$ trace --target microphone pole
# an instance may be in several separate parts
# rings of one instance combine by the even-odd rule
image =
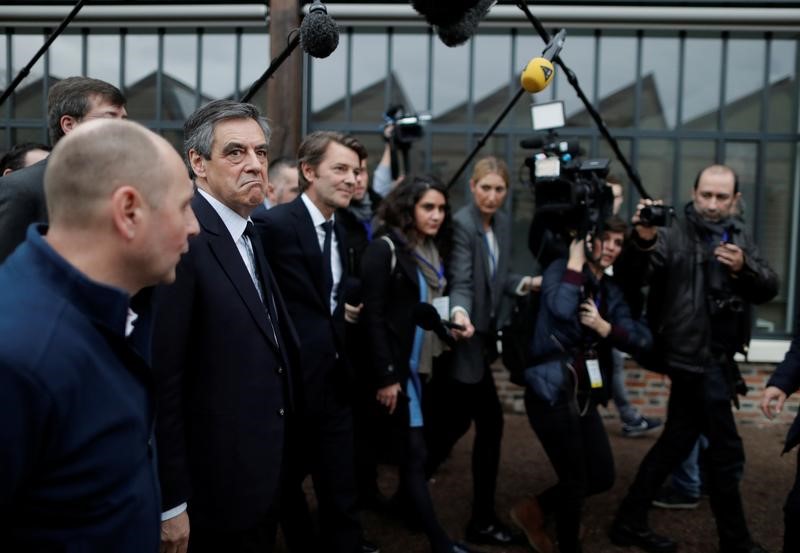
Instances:
[[[263,85],[277,70],[282,64],[297,47],[300,43],[300,33],[298,31],[281,53],[272,60],[269,66],[263,74],[253,83],[248,91],[241,100],[243,102],[248,102]]]
[[[650,195],[645,191],[638,173],[629,162],[621,150],[616,140],[611,134],[602,118],[582,90],[574,73],[564,63],[557,54],[552,59],[564,72],[568,81],[573,88],[602,135],[606,140],[619,161],[623,166],[628,176],[643,199],[651,199]],[[530,11],[525,0],[518,0],[517,5],[525,14],[545,43],[550,42],[551,38],[549,34],[538,19]]]
[[[57,37],[61,34],[77,15],[85,3],[85,0],[79,0],[68,15],[48,38],[42,46],[34,55],[27,65],[21,70],[5,90],[0,98],[0,105],[2,105],[6,100],[29,74],[32,68],[43,54],[46,52]]]

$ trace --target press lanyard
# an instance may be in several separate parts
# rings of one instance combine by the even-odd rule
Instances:
[[[441,261],[439,268],[434,267],[430,262],[423,257],[418,254],[419,253],[414,252],[414,256],[423,264],[437,274],[439,288],[441,288],[441,284],[444,276],[444,272],[445,272],[443,263]]]

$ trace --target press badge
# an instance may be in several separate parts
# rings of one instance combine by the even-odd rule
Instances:
[[[600,370],[599,361],[596,357],[593,359],[585,359],[585,362],[591,385],[591,389],[601,388],[603,385],[602,375]]]
[[[450,320],[450,303],[449,296],[436,297],[438,298],[433,299],[432,304],[438,313],[440,318],[444,320]]]

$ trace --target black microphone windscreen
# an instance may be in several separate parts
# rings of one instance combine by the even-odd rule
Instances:
[[[343,283],[343,298],[346,303],[353,306],[357,306],[362,303],[362,288],[361,279],[352,276],[348,276]]]
[[[427,303],[421,302],[414,305],[412,309],[412,318],[415,324],[421,328],[428,331],[436,329],[437,325],[441,326],[441,320],[438,313],[434,307]]]
[[[453,23],[437,26],[436,30],[439,37],[444,44],[449,47],[457,46],[463,44],[476,34],[479,24],[488,13],[490,9],[494,4],[496,0],[478,0],[478,2],[464,12],[463,17]]]
[[[339,33],[337,25],[334,21],[328,14],[321,10],[311,11],[303,20],[300,27],[300,40],[303,50],[310,55],[317,58],[326,58],[337,48],[339,40]]]

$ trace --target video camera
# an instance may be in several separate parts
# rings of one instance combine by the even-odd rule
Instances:
[[[420,139],[424,136],[424,125],[431,119],[431,115],[426,113],[418,114],[406,114],[404,106],[398,104],[390,107],[384,115],[384,127],[390,125],[394,125],[393,138],[394,144],[399,147],[408,147],[411,143]]]
[[[596,159],[580,160],[581,149],[576,142],[560,140],[554,129],[564,126],[565,120],[563,102],[557,101],[544,104],[534,104],[531,109],[534,130],[547,130],[547,135],[524,140],[519,144],[523,148],[540,150],[524,160],[530,171],[530,180],[535,200],[534,223],[541,218],[548,230],[568,243],[576,237],[588,234],[596,236],[602,231],[602,223],[613,213],[613,193],[606,183],[609,167],[609,159]]]

